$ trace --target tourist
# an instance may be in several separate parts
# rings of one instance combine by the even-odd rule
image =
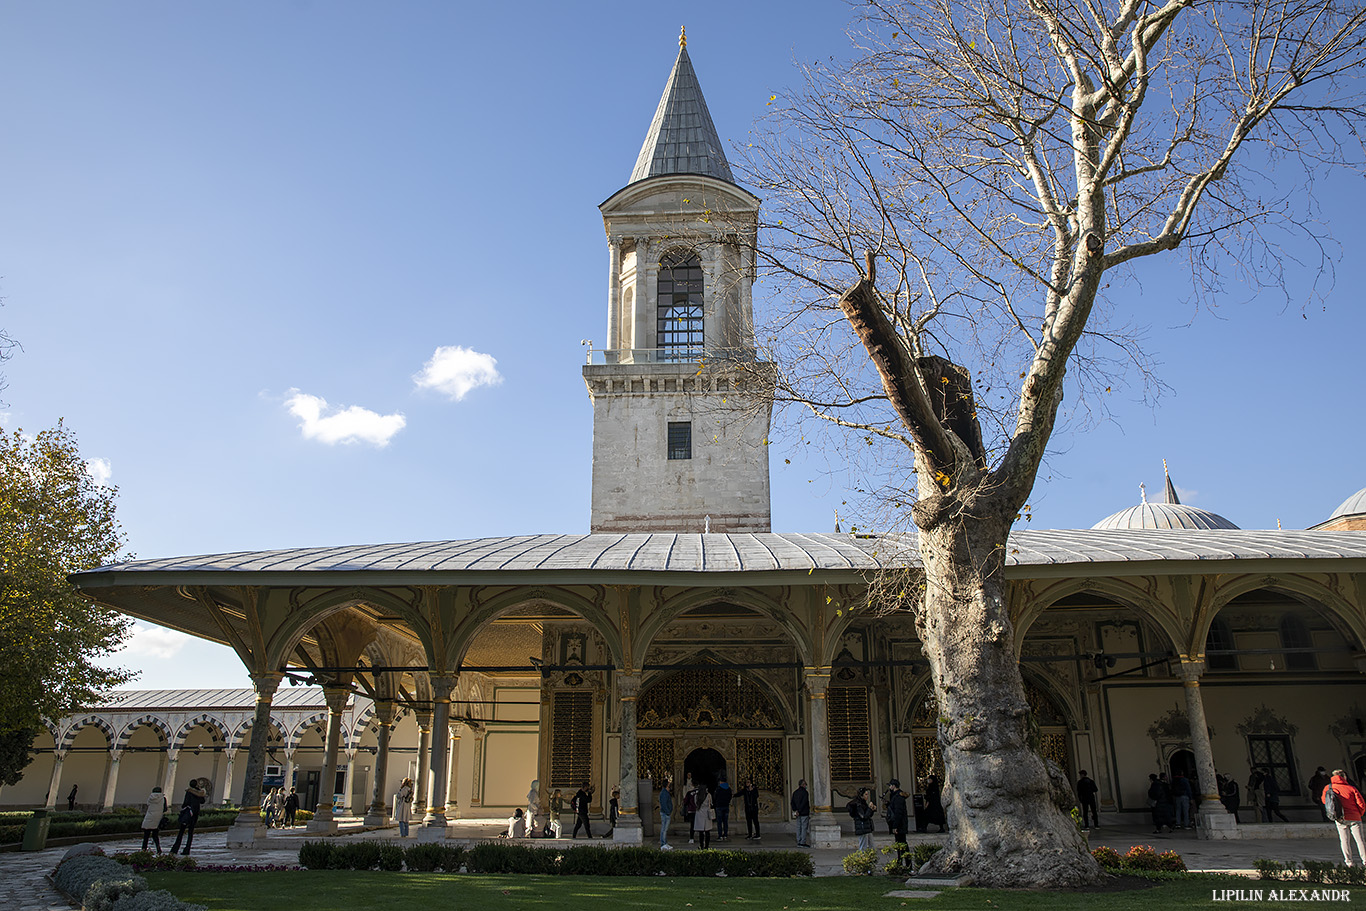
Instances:
[[[1171,789],[1168,783],[1156,774],[1149,774],[1150,783],[1147,793],[1147,797],[1154,826],[1154,835],[1162,832],[1164,828],[1169,832],[1173,830],[1175,817],[1175,807],[1173,801]]]
[[[1323,821],[1330,821],[1324,806],[1323,794],[1326,788],[1331,782],[1331,778],[1326,771],[1324,766],[1319,766],[1313,776],[1309,779],[1308,784],[1309,795],[1319,809]]]
[[[1263,806],[1264,822],[1271,823],[1273,814],[1283,822],[1290,822],[1280,810],[1280,800],[1281,790],[1273,772],[1269,767],[1263,767],[1262,772]]]
[[[937,775],[931,774],[927,780],[925,789],[926,809],[926,815],[929,823],[937,825],[940,833],[946,832],[946,815],[941,800],[942,783]]]
[[[513,816],[508,819],[508,825],[506,837],[511,838],[522,838],[526,836],[527,829],[525,811],[519,807],[515,809]]]
[[[291,788],[288,795],[285,799],[283,804],[285,817],[284,822],[286,826],[291,827],[295,825],[295,817],[300,805],[300,801],[295,788]]]
[[[1191,805],[1193,794],[1190,781],[1180,772],[1174,772],[1171,784],[1175,809],[1176,828],[1193,828],[1191,814]]]
[[[410,826],[414,793],[414,785],[411,778],[405,776],[394,798],[394,818],[398,825],[400,837],[408,837]]]
[[[668,827],[674,807],[670,789],[670,781],[666,778],[661,785],[658,799],[660,814],[660,850],[673,850],[667,841]]]
[[[698,795],[692,826],[692,830],[699,849],[706,849],[709,845],[713,810],[711,794],[704,785],[699,785],[697,789]]]
[[[718,785],[713,796],[713,807],[716,823],[716,832],[718,840],[729,840],[728,824],[730,807],[734,793],[727,781],[727,776],[724,771],[720,773]]]
[[[70,811],[74,811],[75,807],[75,803],[78,791],[78,785],[74,784],[67,796],[68,808]]]
[[[871,797],[871,789],[864,787],[859,789],[855,797],[848,805],[849,812],[854,821],[854,832],[858,839],[858,850],[872,850],[873,846],[872,838],[874,826],[875,807]]]
[[[609,831],[602,837],[607,838],[612,838],[619,815],[619,809],[620,787],[613,787],[609,802]]]
[[[1241,801],[1238,784],[1234,778],[1216,774],[1216,786],[1221,804],[1235,817],[1235,823],[1241,822],[1238,816]]]
[[[885,802],[887,817],[892,833],[894,841],[901,852],[907,850],[906,839],[908,822],[907,795],[900,787],[899,779],[894,778],[890,780]]]
[[[1255,822],[1261,822],[1261,806],[1262,788],[1264,777],[1259,767],[1253,767],[1246,784],[1246,795],[1249,805],[1253,812]]]
[[[539,779],[531,781],[527,796],[526,819],[526,831],[527,837],[535,837],[537,826],[537,821],[542,812],[539,791]]]
[[[796,820],[796,842],[798,846],[809,847],[810,800],[806,780],[800,779],[796,790],[792,794],[790,800],[790,807],[793,815]]]
[[[1320,804],[1326,801],[1327,792],[1330,788],[1337,794],[1342,810],[1342,819],[1336,821],[1344,863],[1348,866],[1353,866],[1351,846],[1354,840],[1357,848],[1357,862],[1355,866],[1366,864],[1366,843],[1363,843],[1363,811],[1366,811],[1366,804],[1360,791],[1349,782],[1343,769],[1336,769],[1332,774],[1329,784],[1321,791],[1313,795]]]
[[[692,844],[694,840],[692,825],[697,803],[697,788],[693,781],[691,773],[685,772],[685,778],[682,791],[685,822],[689,836],[688,843]]]
[[[747,832],[746,839],[760,839],[759,806],[759,797],[758,790],[752,778],[747,781],[742,793]]]
[[[185,792],[178,818],[179,826],[178,833],[170,851],[171,855],[180,851],[182,839],[184,839],[183,855],[190,854],[195,829],[202,807],[208,796],[208,779],[193,778],[189,783]]]
[[[550,799],[550,817],[547,828],[555,839],[562,837],[562,816],[564,809],[564,803],[562,791],[557,788],[552,791]]]
[[[142,823],[143,840],[142,850],[147,852],[149,838],[155,846],[157,855],[162,852],[159,840],[159,826],[168,808],[168,802],[161,787],[157,786],[153,788],[147,800],[146,810]]]
[[[575,839],[581,826],[590,840],[592,836],[588,815],[594,786],[588,782],[584,782],[571,800],[571,809],[575,814],[575,822],[571,837]]]
[[[1076,787],[1081,815],[1084,828],[1099,827],[1098,814],[1098,786],[1088,775],[1087,770],[1082,770]]]

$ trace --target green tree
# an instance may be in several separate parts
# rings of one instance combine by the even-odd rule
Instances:
[[[1064,397],[1106,388],[1112,367],[1148,363],[1123,324],[1139,317],[1107,288],[1183,249],[1196,288],[1214,292],[1229,279],[1282,290],[1287,253],[1270,231],[1285,230],[1322,244],[1312,202],[1313,181],[1329,167],[1362,165],[1366,10],[1351,0],[864,0],[853,60],[811,67],[806,88],[785,99],[770,137],[756,144],[754,174],[770,217],[763,250],[781,287],[778,396],[855,433],[861,449],[883,440],[884,506],[911,519],[919,558],[897,561],[894,539],[879,547],[884,562],[923,566],[923,578],[873,586],[876,607],[913,609],[939,706],[939,740],[953,795],[950,843],[930,863],[939,870],[969,873],[979,885],[1051,887],[1084,884],[1102,875],[1059,802],[1058,781],[1033,746],[1005,578],[1009,530],[1025,509]],[[1204,656],[1195,642],[1182,657],[1197,666]],[[1213,767],[1201,770],[1207,794]]]
[[[80,711],[101,692],[130,680],[129,671],[101,667],[96,660],[121,644],[131,628],[128,618],[81,598],[67,576],[115,560],[124,545],[123,535],[115,517],[116,487],[98,484],[81,457],[75,435],[61,423],[30,438],[19,429],[0,433],[0,784],[13,785],[30,758],[27,749],[44,718],[56,719]]]

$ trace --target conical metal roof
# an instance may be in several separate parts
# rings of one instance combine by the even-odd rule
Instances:
[[[679,53],[651,124],[630,179],[631,183],[657,176],[671,174],[697,174],[717,178],[731,183],[735,182],[687,52],[685,40],[681,40]]]

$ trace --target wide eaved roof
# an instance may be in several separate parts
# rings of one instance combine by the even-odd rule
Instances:
[[[225,574],[385,576],[386,582],[445,581],[518,581],[535,581],[535,577],[583,578],[604,574],[664,573],[669,574],[864,572],[896,564],[918,566],[920,562],[914,536],[857,536],[846,534],[652,534],[535,535],[417,543],[305,548],[165,558],[109,565],[72,577],[84,589],[126,584],[158,584],[157,575],[195,577],[208,584]],[[1029,577],[1029,568],[1076,565],[1263,560],[1366,560],[1366,533],[1278,530],[1085,530],[1021,530],[1012,532],[1007,562],[1012,576]]]

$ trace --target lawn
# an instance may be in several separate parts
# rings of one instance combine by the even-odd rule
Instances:
[[[313,909],[359,910],[433,907],[463,909],[535,908],[544,911],[614,911],[618,909],[715,909],[730,905],[748,911],[873,911],[921,906],[936,909],[1071,911],[1141,911],[1215,907],[1226,909],[1290,906],[1291,901],[1212,902],[1212,890],[1284,887],[1306,888],[1306,884],[1269,883],[1223,877],[1194,876],[1131,891],[1080,893],[1040,893],[969,889],[950,890],[931,900],[885,898],[889,890],[909,888],[900,880],[877,877],[835,877],[808,879],[771,879],[494,876],[333,871],[300,871],[273,873],[145,873],[152,889],[167,889],[186,901],[205,905],[212,911],[309,911]]]

